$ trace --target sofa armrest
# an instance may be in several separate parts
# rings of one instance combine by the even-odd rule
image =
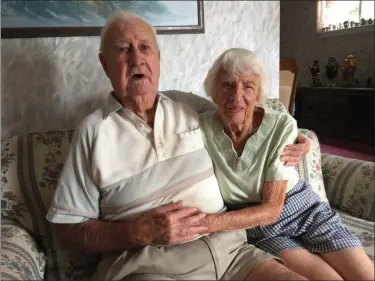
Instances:
[[[355,159],[351,159],[328,154],[322,154],[322,165],[323,177],[327,196],[331,206],[350,214],[358,218],[374,221],[374,177],[375,163]]]
[[[45,263],[45,257],[39,248],[32,236],[27,231],[14,221],[3,217],[1,219],[1,280],[43,280]]]

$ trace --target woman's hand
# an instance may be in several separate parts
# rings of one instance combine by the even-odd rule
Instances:
[[[298,135],[297,140],[297,144],[286,145],[281,155],[281,161],[285,162],[286,167],[287,166],[293,166],[297,165],[302,158],[304,156],[307,154],[310,148],[310,142],[308,138],[307,138],[299,132]]]

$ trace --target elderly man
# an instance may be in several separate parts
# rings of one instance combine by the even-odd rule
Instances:
[[[242,279],[305,279],[286,268],[274,257],[246,243],[246,230],[221,232],[207,235],[207,229],[203,223],[205,214],[223,212],[225,208],[215,176],[211,160],[204,146],[200,130],[198,114],[184,102],[173,100],[158,90],[160,67],[160,57],[155,30],[141,18],[128,12],[119,12],[104,26],[101,37],[101,50],[99,57],[105,72],[111,81],[114,90],[103,107],[86,117],[78,126],[67,157],[47,219],[53,223],[63,245],[84,251],[104,253],[94,278],[98,280],[171,279],[201,280]],[[184,99],[204,111],[210,108],[210,104],[193,95],[168,92],[175,100]]]

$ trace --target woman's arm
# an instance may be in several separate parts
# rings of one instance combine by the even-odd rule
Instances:
[[[266,181],[263,187],[262,198],[261,204],[257,206],[245,208],[240,210],[216,214],[207,214],[205,220],[205,227],[206,225],[210,233],[220,231],[224,231],[240,229],[246,229],[258,226],[271,224],[276,222],[280,215],[283,209],[286,194],[286,190],[288,181]]]

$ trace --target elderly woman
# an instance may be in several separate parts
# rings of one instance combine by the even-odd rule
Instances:
[[[260,106],[267,97],[268,87],[263,66],[251,51],[244,49],[230,49],[225,52],[215,61],[204,82],[206,92],[218,106],[216,111],[208,112],[201,115],[201,125],[207,148],[215,165],[215,173],[219,182],[223,198],[231,211],[218,214],[207,214],[205,222],[211,232],[239,229],[247,229],[248,241],[260,248],[282,258],[289,268],[309,279],[340,280],[374,280],[374,266],[362,248],[360,241],[343,226],[338,215],[331,212],[329,204],[320,201],[319,197],[306,182],[300,181],[295,167],[286,167],[279,158],[285,145],[293,144],[298,132],[296,122],[289,114],[274,112]]]

